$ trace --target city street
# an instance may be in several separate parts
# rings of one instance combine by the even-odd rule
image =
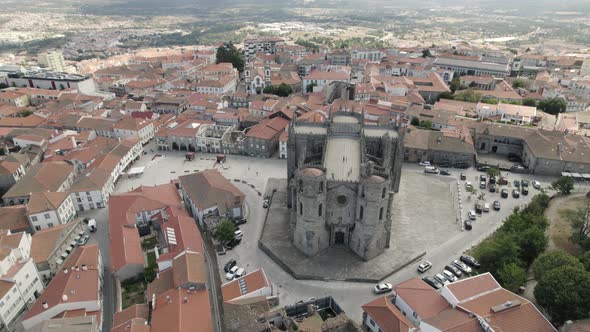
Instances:
[[[360,305],[375,298],[371,291],[373,285],[360,283],[311,281],[312,280],[295,280],[258,248],[258,240],[261,233],[266,210],[262,206],[262,197],[258,193],[263,193],[268,178],[284,178],[286,174],[286,160],[253,158],[244,156],[228,155],[226,164],[215,164],[215,154],[197,153],[194,161],[184,161],[184,151],[157,151],[151,142],[144,150],[148,152],[133,167],[146,166],[144,174],[137,178],[128,178],[123,175],[115,192],[125,192],[141,185],[153,185],[166,183],[184,174],[213,167],[217,169],[248,196],[246,198],[247,224],[239,226],[244,235],[241,244],[223,256],[218,257],[221,277],[224,282],[223,265],[230,259],[236,259],[239,266],[250,272],[262,266],[273,286],[274,292],[279,298],[281,305],[291,304],[301,300],[329,295],[333,296],[349,316],[359,323],[362,317]],[[490,193],[486,190],[485,201],[491,203],[495,200],[501,201],[502,207],[500,211],[491,211],[478,216],[471,231],[460,231],[461,223],[456,221],[452,227],[457,227],[456,232],[435,249],[429,250],[423,260],[432,261],[433,267],[429,274],[439,273],[446,264],[490,235],[512,211],[516,207],[525,205],[538,191],[531,186],[529,195],[515,199],[510,196],[506,199],[500,198],[500,193]],[[465,196],[464,181],[458,180],[460,172],[466,173],[468,179],[477,187],[479,183],[478,178],[481,173],[473,169],[464,170],[450,169],[452,176],[424,175],[425,180],[432,176],[449,183],[449,194],[457,200],[454,207],[459,215],[459,205],[463,208],[460,221],[465,220],[468,209],[472,209],[477,196],[469,197]],[[86,212],[83,216],[91,215],[98,220],[99,231],[91,236],[90,243],[98,242],[102,249],[105,267],[109,266],[108,255],[108,208]],[[383,280],[393,284],[418,276],[415,263]],[[513,179],[541,180],[545,187],[551,178],[540,178],[517,174],[508,174],[509,185],[505,187],[511,191]],[[434,198],[428,196],[428,182],[424,181],[424,195],[416,197],[413,208],[420,208]],[[423,168],[413,164],[404,164],[403,172],[423,173]],[[112,284],[105,279],[105,291],[112,295]],[[105,314],[108,305],[113,306],[105,298]],[[416,220],[415,223],[427,223],[429,220]],[[460,205],[457,197],[461,197]]]

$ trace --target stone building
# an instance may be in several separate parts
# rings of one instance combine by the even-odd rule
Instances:
[[[391,204],[395,193],[399,187],[403,146],[403,130],[396,124],[390,124],[385,126],[365,125],[362,114],[339,111],[331,114],[327,121],[320,123],[301,122],[295,121],[290,123],[288,138],[288,163],[289,197],[288,206],[291,210],[291,235],[295,246],[307,256],[312,256],[330,247],[339,246],[347,247],[365,260],[369,260],[381,254],[389,245],[391,233]]]

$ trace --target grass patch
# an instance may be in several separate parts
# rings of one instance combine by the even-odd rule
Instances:
[[[140,304],[145,303],[145,290],[146,284],[142,281],[136,281],[132,282],[126,282],[122,283],[121,287],[122,297],[122,304],[123,310],[136,304]]]
[[[158,243],[157,239],[154,235],[154,237],[151,237],[144,240],[141,245],[143,251],[147,251],[154,248]]]
[[[154,253],[153,251],[146,254],[147,258],[147,266],[151,266],[156,264],[156,258],[155,251]]]

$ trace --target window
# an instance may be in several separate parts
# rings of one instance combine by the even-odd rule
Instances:
[[[77,198],[77,202],[80,203],[82,202],[81,198]]]
[[[29,274],[26,274],[25,277],[25,279],[28,279],[29,278]]]
[[[4,302],[2,301],[0,301],[0,307],[3,307],[4,306]]]
[[[38,219],[37,216],[33,216],[32,215],[31,220],[35,222],[39,220]]]
[[[319,193],[323,193],[323,184],[324,186],[323,180],[321,183],[320,181],[319,192]]]
[[[41,230],[41,227],[37,225],[36,227],[35,225],[35,229],[38,231]]]
[[[6,298],[7,301],[11,300],[10,299],[10,295],[7,295]]]
[[[386,190],[385,186],[382,191],[382,198],[385,198]]]
[[[53,223],[48,223],[48,225],[47,223],[48,227],[53,227],[54,226]]]
[[[50,219],[50,214],[49,213],[45,213],[44,216],[45,219]]]
[[[363,220],[364,212],[364,208],[361,204],[359,214],[359,220]]]
[[[299,205],[300,215],[303,215],[303,205],[300,201]]]
[[[86,192],[87,197],[88,196],[92,194],[90,192]]]
[[[16,293],[17,289],[15,288],[13,288],[12,291],[14,293]]]
[[[323,208],[322,204],[319,204],[318,209],[318,216],[321,217],[322,215],[322,206]]]
[[[379,220],[382,220],[383,216],[383,207],[381,207],[379,213]]]
[[[371,326],[375,326],[375,322],[370,318],[369,317],[369,322]]]
[[[88,202],[92,202],[92,197],[90,196],[87,197]]]
[[[414,318],[417,318],[418,316],[416,312],[412,312],[414,313],[412,314]]]

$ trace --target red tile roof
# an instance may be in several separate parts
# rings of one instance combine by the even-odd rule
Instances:
[[[502,288],[493,277],[490,273],[486,273],[473,277],[464,279],[450,284],[446,286],[452,295],[456,298],[458,302],[462,302],[471,298],[473,298],[483,293],[489,292],[495,290]]]
[[[152,309],[151,331],[180,332],[208,332],[213,331],[211,313],[211,307],[207,290],[190,291],[183,288],[175,288],[165,292],[156,298],[155,308]]]
[[[361,307],[376,323],[384,332],[407,332],[410,328],[414,328],[414,325],[402,314],[398,308],[393,305],[392,300],[390,296],[382,296],[366,304]]]
[[[409,306],[423,319],[427,319],[434,316],[450,307],[450,305],[443,296],[419,278],[413,278],[394,286],[394,292]]]
[[[235,299],[267,287],[271,287],[271,286],[263,269],[259,268],[253,272],[249,273],[243,277],[234,280],[225,284],[223,284],[221,288],[223,299],[225,302],[229,302]],[[243,286],[241,285],[245,285],[246,292],[242,292]]]

